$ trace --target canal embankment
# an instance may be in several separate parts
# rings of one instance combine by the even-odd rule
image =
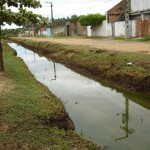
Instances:
[[[1,101],[0,110],[0,118],[1,116],[0,125],[0,147],[3,149],[63,149],[67,150],[76,149],[93,149],[97,150],[101,148],[82,138],[73,131],[74,127],[71,122],[71,120],[66,112],[63,104],[60,99],[54,96],[47,88],[37,81],[35,80],[34,76],[30,73],[28,69],[20,58],[14,56],[14,50],[7,45],[7,44],[3,42],[5,72],[0,74],[0,103]]]
[[[130,91],[139,92],[149,95],[150,93],[150,55],[142,54],[140,53],[122,52],[105,50],[96,48],[92,48],[87,46],[82,46],[68,45],[55,43],[35,41],[30,39],[22,39],[16,38],[12,40],[16,42],[17,42],[28,48],[32,49],[35,51],[40,53],[49,58],[53,59],[58,62],[62,63],[84,74],[88,74],[94,78],[103,82],[119,88],[126,89]]]

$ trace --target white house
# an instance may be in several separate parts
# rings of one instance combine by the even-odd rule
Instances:
[[[130,10],[129,13],[129,33],[130,37],[139,37],[143,36],[148,35],[150,34],[150,0],[123,0],[116,5],[114,7],[107,11],[107,19],[100,25],[96,26],[94,30],[91,30],[89,26],[88,29],[88,36],[114,36],[126,36],[126,29],[125,16],[127,5],[126,7],[126,2],[128,1]]]

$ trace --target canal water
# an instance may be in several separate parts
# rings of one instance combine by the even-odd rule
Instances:
[[[51,92],[61,99],[65,106],[66,110],[73,121],[75,125],[76,131],[83,136],[91,140],[98,145],[110,150],[149,150],[150,148],[150,101],[149,97],[141,96],[140,95],[118,92],[116,89],[104,86],[100,83],[90,79],[75,72],[61,64],[56,63],[25,48],[21,46],[14,43],[9,43],[10,46],[17,51],[17,56],[22,58],[29,69],[38,81],[42,83],[48,87]]]

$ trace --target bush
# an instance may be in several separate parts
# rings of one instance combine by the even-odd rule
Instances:
[[[87,15],[84,15],[79,17],[79,20],[78,20],[81,25],[84,26],[95,26],[101,24],[104,19],[105,21],[106,17],[104,15],[98,14],[91,14]]]

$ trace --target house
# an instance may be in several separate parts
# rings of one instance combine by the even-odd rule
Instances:
[[[94,30],[91,30],[89,26],[88,28],[88,36],[106,36],[104,37],[110,36],[114,37],[116,36],[135,37],[140,37],[148,35],[150,35],[150,0],[123,0],[121,1],[109,10],[106,13],[106,20],[101,23],[103,24],[96,26]]]
[[[131,0],[131,11],[129,12],[130,20],[136,20],[136,37],[141,37],[146,35],[150,35],[150,0]]]
[[[120,2],[112,8],[111,9],[107,11],[107,21],[108,23],[112,23],[121,21],[125,21],[125,30],[128,30],[129,34],[128,36],[131,37],[133,37],[132,30],[132,28],[135,28],[136,32],[134,36],[137,37],[145,36],[146,35],[150,34],[150,1],[148,0],[123,0]],[[132,26],[134,26],[133,23],[135,23],[135,27]],[[113,28],[112,30],[114,30]],[[135,21],[137,22],[134,22]],[[127,24],[128,23],[130,24]],[[113,27],[113,24],[112,25]]]
[[[150,18],[150,0],[131,0],[130,3],[131,7],[130,10],[129,14],[130,12],[130,20],[136,20],[137,18],[141,18],[143,20],[149,20]]]
[[[107,11],[107,21],[112,23],[115,22],[120,21],[124,21],[125,19],[125,10],[124,12],[125,8],[125,3],[124,5],[125,1],[123,0],[120,2],[112,8],[111,9]]]

